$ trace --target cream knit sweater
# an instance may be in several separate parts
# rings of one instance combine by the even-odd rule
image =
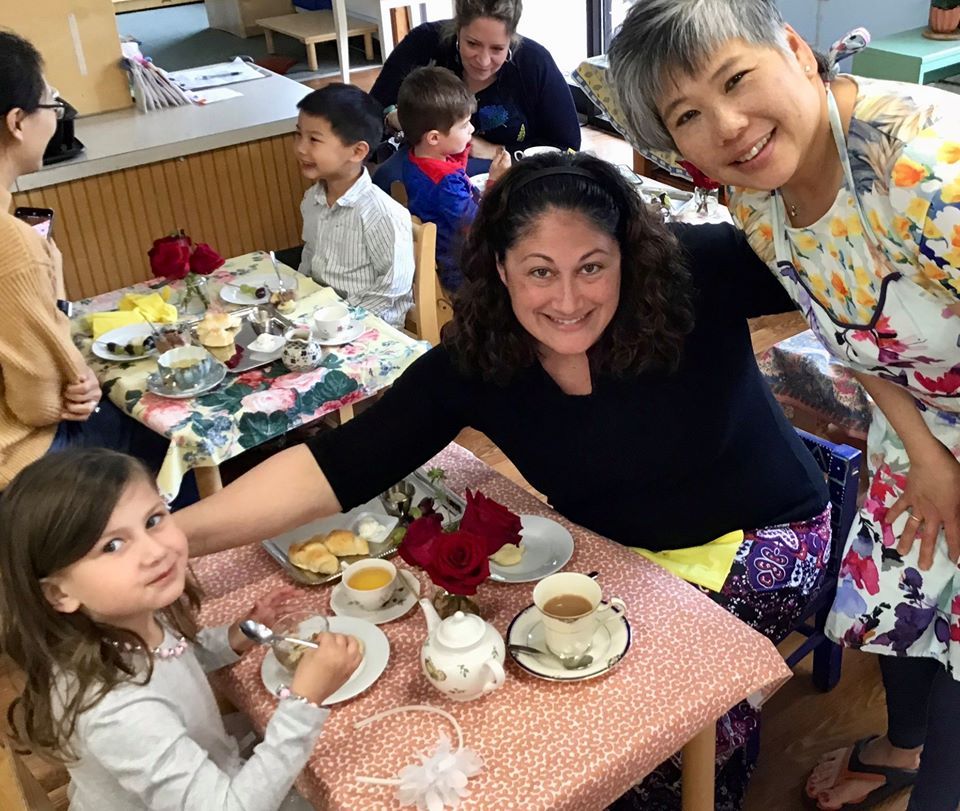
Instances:
[[[63,391],[67,384],[80,377],[86,367],[82,357],[71,341],[69,320],[56,307],[56,299],[63,294],[62,272],[49,244],[26,224],[8,213],[11,198],[6,190],[0,188],[0,490],[4,489],[21,469],[46,453],[52,443],[60,418]]]

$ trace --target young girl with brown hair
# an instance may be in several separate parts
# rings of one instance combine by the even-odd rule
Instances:
[[[318,706],[353,673],[361,659],[355,639],[333,634],[320,636],[318,649],[306,651],[254,755],[244,764],[226,732],[204,673],[234,663],[250,644],[234,625],[199,630],[193,614],[200,595],[187,570],[187,542],[158,493],[149,472],[134,458],[106,450],[74,450],[45,456],[22,471],[0,497],[0,646],[26,673],[26,688],[7,714],[17,740],[37,752],[65,761],[71,776],[70,800],[73,811],[112,809],[277,809],[309,756],[329,711]],[[289,593],[278,592],[257,603],[250,615],[270,623]]]

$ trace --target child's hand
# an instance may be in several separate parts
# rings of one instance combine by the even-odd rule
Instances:
[[[269,627],[273,626],[280,617],[289,612],[289,604],[300,596],[296,586],[284,586],[258,599],[247,614],[231,626],[228,633],[229,643],[236,653],[241,654],[252,647],[254,643],[239,630],[239,622],[244,619],[252,619]]]
[[[489,173],[489,180],[493,182],[497,181],[512,165],[512,161],[509,153],[501,146],[492,160]]]
[[[317,704],[322,703],[348,680],[360,664],[363,658],[358,641],[353,636],[331,633],[323,633],[314,638],[319,648],[306,650],[298,663],[290,689],[295,693]]]

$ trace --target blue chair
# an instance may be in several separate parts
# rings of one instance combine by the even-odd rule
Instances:
[[[862,452],[846,445],[837,445],[801,430],[795,429],[827,477],[832,513],[832,549],[825,583],[816,597],[811,603],[800,625],[793,630],[807,637],[802,645],[786,659],[787,666],[793,668],[812,651],[814,656],[812,677],[814,685],[823,692],[831,690],[840,680],[842,649],[824,634],[824,626],[836,592],[839,571],[845,544],[857,513],[858,487]]]

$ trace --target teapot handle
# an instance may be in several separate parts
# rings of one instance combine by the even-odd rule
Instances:
[[[489,692],[501,686],[505,680],[505,672],[502,664],[496,660],[491,660],[484,663],[484,665],[489,671],[492,676],[492,680],[488,680],[483,687],[483,693]]]

